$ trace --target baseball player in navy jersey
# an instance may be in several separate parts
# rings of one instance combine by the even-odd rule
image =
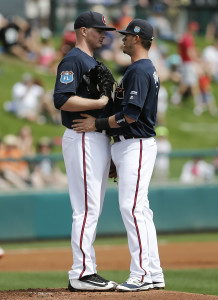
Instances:
[[[98,99],[93,99],[83,80],[83,75],[96,66],[97,62],[93,56],[95,50],[101,47],[105,36],[105,31],[115,30],[115,28],[107,27],[105,21],[104,16],[96,12],[87,11],[78,16],[74,24],[77,40],[76,46],[63,58],[58,67],[54,96],[54,103],[56,108],[61,110],[62,120],[62,124],[67,128],[63,136],[62,149],[68,178],[69,192],[73,212],[72,235],[71,241],[73,254],[73,263],[72,268],[69,272],[69,283],[68,287],[71,291],[82,290],[109,290],[114,289],[115,283],[107,280],[97,275],[95,254],[93,243],[95,239],[98,219],[101,212],[105,193],[111,157],[110,148],[110,138],[101,130],[93,132],[78,134],[72,130],[71,126],[74,119],[80,118],[81,112],[88,113],[96,118],[108,117],[110,111],[111,103],[105,95]]]
[[[119,180],[119,203],[120,209],[127,233],[128,239],[128,243],[131,256],[130,275],[128,280],[122,284],[118,285],[117,289],[121,291],[134,291],[164,288],[165,284],[163,272],[160,263],[155,226],[153,222],[153,213],[149,206],[148,193],[148,189],[154,166],[157,150],[155,139],[155,127],[157,111],[157,102],[160,82],[156,70],[148,56],[148,52],[152,43],[153,35],[153,28],[146,20],[135,19],[129,23],[126,29],[118,32],[124,35],[123,42],[123,52],[130,55],[132,64],[128,68],[124,75],[115,92],[114,107],[115,114],[107,118],[95,118],[86,114],[82,116],[87,118],[83,120],[74,120],[73,129],[79,133],[92,130],[101,129],[108,129],[113,136],[112,157],[116,167]]]

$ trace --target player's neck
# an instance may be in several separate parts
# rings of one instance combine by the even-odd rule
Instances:
[[[146,59],[150,58],[148,56],[148,51],[147,51],[143,48],[137,48],[139,49],[134,49],[136,50],[132,53],[131,58],[131,62],[133,63],[139,60],[144,59]]]
[[[131,62],[133,63],[139,60],[145,59],[149,59],[148,55],[132,55],[131,58]]]
[[[80,49],[80,50],[84,52],[88,55],[92,57],[94,56],[94,50],[89,48],[88,45],[85,43],[76,43],[75,47]]]

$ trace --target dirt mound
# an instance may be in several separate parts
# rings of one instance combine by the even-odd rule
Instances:
[[[154,290],[139,292],[124,293],[120,292],[78,292],[72,293],[65,289],[29,289],[25,291],[24,290],[0,292],[0,299],[2,300],[6,299],[15,300],[37,300],[41,299],[50,300],[85,300],[89,299],[94,300],[103,300],[101,299],[110,300],[127,300],[131,299],[140,300],[144,299],[149,300],[196,300],[218,300],[218,296],[214,296],[198,294],[186,293],[168,291],[158,290]]]

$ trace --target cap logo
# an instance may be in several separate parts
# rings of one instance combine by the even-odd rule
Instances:
[[[137,33],[139,33],[141,29],[139,26],[135,26],[134,28],[134,32]]]
[[[102,20],[105,25],[106,25],[106,21],[104,16],[102,16]]]

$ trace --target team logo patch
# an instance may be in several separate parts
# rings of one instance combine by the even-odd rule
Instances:
[[[61,74],[60,82],[66,84],[67,84],[73,81],[74,77],[73,75],[75,74],[71,71],[63,71]]]
[[[139,26],[135,26],[134,31],[135,33],[139,33],[141,29]]]
[[[102,16],[102,20],[105,25],[106,25],[106,21],[104,16]]]
[[[115,92],[115,97],[119,99],[124,99],[124,93],[123,82],[121,82],[117,87],[116,91]]]

